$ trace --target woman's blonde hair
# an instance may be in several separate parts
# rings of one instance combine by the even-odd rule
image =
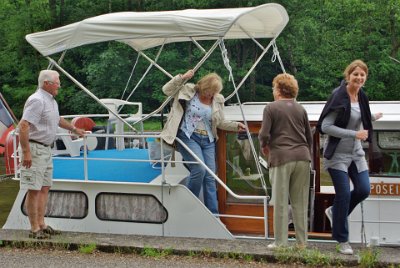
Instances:
[[[284,73],[277,75],[273,80],[272,84],[274,90],[278,90],[279,94],[283,97],[288,98],[296,98],[299,90],[298,83],[294,76],[286,73]]]
[[[200,94],[209,93],[215,94],[221,92],[223,88],[222,81],[221,77],[218,74],[214,73],[210,73],[199,80],[196,85],[195,88]]]
[[[357,59],[359,60],[355,60],[348,65],[344,71],[343,75],[344,75],[345,80],[348,81],[351,73],[358,67],[362,69],[366,74],[368,77],[368,68],[366,63],[361,60]]]

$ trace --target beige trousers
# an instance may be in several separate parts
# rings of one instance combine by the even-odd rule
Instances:
[[[273,219],[275,243],[280,246],[286,246],[288,241],[288,212],[289,200],[292,207],[292,213],[297,243],[304,246],[307,242],[308,204],[310,183],[310,163],[307,161],[293,161],[277,167],[270,167],[269,172],[270,180],[272,187],[272,198],[271,200],[274,207]]]

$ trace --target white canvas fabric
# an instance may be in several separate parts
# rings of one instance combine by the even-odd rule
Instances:
[[[44,56],[50,55],[83,45],[114,40],[126,43],[134,49],[139,51],[158,46],[164,43],[190,41],[190,37],[196,40],[212,40],[222,37],[226,39],[248,39],[250,35],[255,38],[276,38],[284,28],[289,20],[286,10],[279,4],[270,3],[254,7],[221,9],[208,9],[200,10],[192,9],[176,11],[144,12],[129,12],[111,13],[90,18],[68,25],[59,28],[27,35],[26,40]]]

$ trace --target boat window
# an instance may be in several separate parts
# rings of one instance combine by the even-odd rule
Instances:
[[[160,224],[165,222],[167,219],[168,213],[161,203],[155,196],[143,194],[100,193],[96,197],[95,205],[96,204],[95,210],[97,217],[102,220],[117,221],[139,222],[152,223],[156,223]]]
[[[324,160],[323,153],[326,139],[328,136],[324,134],[321,134],[319,135],[320,139],[320,147],[319,154],[320,162],[320,186],[333,186],[332,181],[329,174],[324,168]],[[321,191],[324,192],[323,188],[321,188]]]
[[[399,160],[400,156],[400,131],[374,131],[373,141],[370,148],[369,153],[369,162],[370,172],[372,175],[389,176],[399,176],[400,174]]]
[[[245,134],[227,133],[226,136],[226,185],[235,193],[241,195],[249,195],[264,196],[265,194],[250,146],[250,142]],[[227,201],[231,203],[262,203],[262,200],[239,200],[233,197],[228,192]],[[252,138],[257,155],[261,157],[260,147],[258,137],[258,133],[252,133]],[[264,177],[264,179],[267,185],[268,193],[271,194],[271,187],[269,183],[269,177],[268,170],[263,167],[261,167]]]
[[[69,191],[65,191],[51,190],[49,193],[48,199],[45,216],[48,217],[58,218],[81,219],[86,217],[88,213],[88,199],[84,192]],[[24,201],[22,205],[22,210],[25,215],[27,215],[25,202],[27,197],[25,195]]]

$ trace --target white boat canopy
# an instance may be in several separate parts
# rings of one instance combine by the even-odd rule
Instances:
[[[140,51],[167,43],[197,40],[215,40],[219,38],[230,39],[269,38],[276,38],[284,28],[289,20],[286,10],[279,4],[270,3],[254,7],[221,9],[205,9],[201,10],[193,9],[174,11],[146,12],[123,12],[106,14],[90,18],[68,25],[50,30],[26,35],[26,40],[38,51],[44,56],[50,55],[83,45],[116,40],[127,44],[137,51]]]
[[[54,66],[58,69],[95,100],[123,123],[136,132],[135,128],[131,125],[116,112],[109,108],[88,89],[80,83],[59,65],[67,50],[81,46],[100,42],[115,41],[126,43],[151,63],[148,69],[154,66],[172,79],[172,75],[143,52],[147,49],[160,46],[159,54],[165,44],[188,41],[194,43],[204,54],[202,58],[192,69],[196,71],[219,45],[224,63],[229,72],[229,79],[232,83],[234,90],[226,99],[227,100],[236,94],[239,104],[241,104],[238,91],[255,67],[270,48],[273,47],[273,60],[278,59],[282,69],[285,72],[275,41],[290,19],[286,11],[280,4],[270,3],[254,7],[219,9],[193,9],[174,11],[146,12],[128,12],[112,13],[89,18],[72,24],[46,31],[26,35],[26,40],[37,50],[51,62],[49,66]],[[263,50],[237,86],[235,82],[224,43],[224,39],[251,39]],[[248,127],[246,131],[261,180],[262,185],[266,192],[266,186]],[[159,112],[168,104],[174,94],[171,94],[162,104],[159,108],[137,121],[139,123]],[[207,51],[196,41],[215,40],[214,44]],[[59,63],[50,58],[50,55],[62,52]],[[270,39],[268,45],[264,47],[255,39]],[[246,126],[247,122],[242,111],[243,120]]]

